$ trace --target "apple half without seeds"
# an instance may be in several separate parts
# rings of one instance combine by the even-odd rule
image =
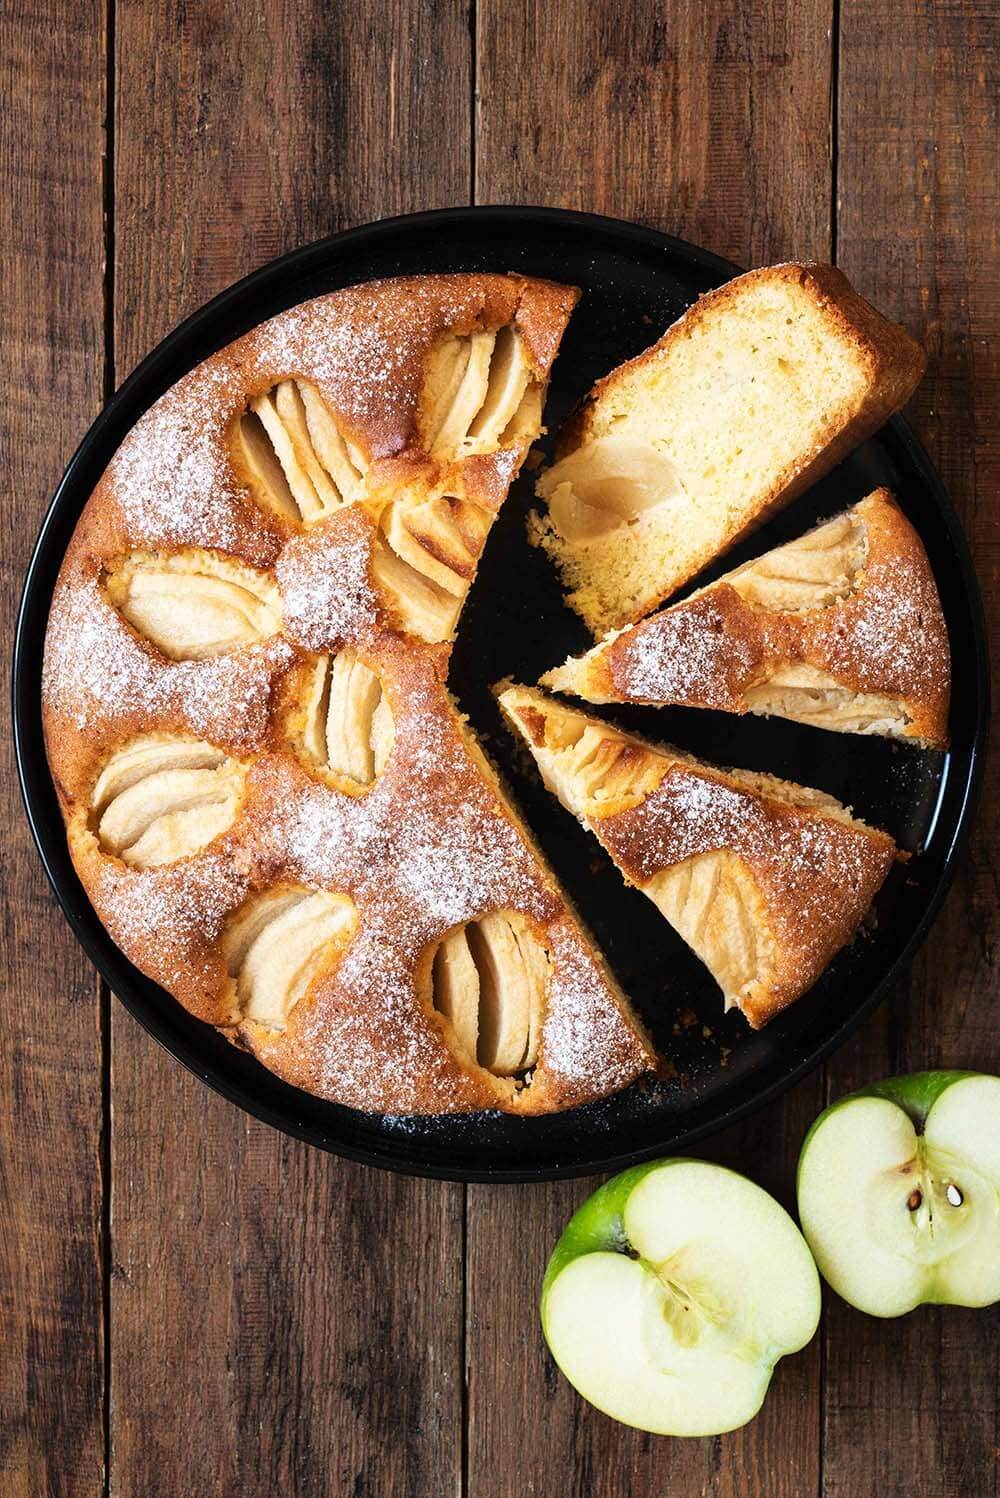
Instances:
[[[743,1425],[759,1411],[779,1357],[800,1350],[814,1335],[820,1315],[820,1283],[805,1241],[784,1209],[764,1190],[729,1169],[694,1160],[670,1159],[633,1168],[606,1183],[575,1213],[554,1250],[546,1272],[541,1299],[542,1328],[557,1365],[582,1396],[620,1422],[654,1433],[681,1436],[717,1435]]]
[[[931,1302],[982,1308],[1000,1299],[1000,1078],[961,1071],[937,1071],[892,1078],[839,1100],[818,1117],[806,1137],[799,1160],[797,1186],[800,1221],[820,1271],[833,1289],[853,1306],[874,1316],[894,1317]]]

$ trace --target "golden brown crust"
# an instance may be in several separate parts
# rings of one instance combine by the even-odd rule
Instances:
[[[547,783],[597,838],[628,881],[647,893],[691,942],[723,983],[728,929],[704,937],[723,892],[736,900],[732,923],[749,925],[749,957],[740,982],[727,995],[757,1028],[809,990],[838,950],[852,939],[897,855],[890,836],[852,818],[833,798],[774,778],[718,769],[668,747],[649,744],[527,688],[512,687],[500,696],[505,712],[529,744]],[[665,877],[706,859],[715,860],[695,918],[696,939],[675,916],[677,902],[663,899]],[[622,749],[630,751],[627,770]]]
[[[674,761],[658,787],[640,806],[591,822],[591,828],[628,879],[642,887],[664,871],[702,853],[726,851],[746,868],[760,898],[771,960],[765,974],[742,995],[739,1005],[755,1029],[810,990],[837,952],[853,938],[896,856],[892,840],[880,831],[748,790],[727,773]]]
[[[625,630],[544,679],[545,683],[597,702],[635,702],[694,706],[743,714],[753,709],[747,691],[767,681],[786,665],[805,665],[844,691],[892,700],[903,719],[897,728],[881,730],[934,747],[946,747],[950,690],[950,656],[946,624],[927,555],[919,537],[886,488],[874,492],[845,515],[863,526],[865,557],[846,594],[816,608],[774,610],[745,596],[739,589],[740,572],[726,576],[686,599]]]
[[[528,350],[534,379],[544,381],[577,292],[526,278],[485,275],[417,278],[358,287],[293,308],[212,357],[165,394],[125,440],[96,489],[70,542],[54,595],[46,643],[43,708],[48,756],[66,819],[71,856],[99,916],[127,956],[201,1019],[219,1026],[294,1085],[354,1107],[404,1114],[496,1107],[532,1114],[571,1106],[621,1088],[652,1059],[609,976],[474,751],[442,683],[450,644],[413,638],[374,578],[373,560],[386,505],[404,490],[410,500],[454,495],[495,513],[523,457],[523,444],[438,460],[416,447],[421,383],[428,353],[443,336],[513,324]],[[527,1086],[466,1063],[452,1052],[428,991],[432,951],[450,929],[499,909],[520,914],[551,954],[552,972],[537,1064]],[[215,745],[238,761],[246,784],[233,823],[199,852],[159,867],[134,867],[108,851],[89,805],[96,778],[112,756],[143,734]],[[295,376],[316,387],[364,469],[364,495],[309,526],[257,502],[232,455],[232,429],[251,395]],[[264,891],[327,890],[354,905],[337,958],[325,962],[289,1013],[285,1030],[269,1029],[242,1014],[220,940],[238,910]],[[301,694],[320,657],[347,647],[379,680],[394,726],[388,760],[370,788],[337,789],[337,776],[318,770],[301,745]],[[192,588],[229,579],[249,591],[249,644],[171,660],[137,623],[114,585],[138,559],[157,587],[166,579],[183,617]],[[448,555],[430,531],[431,565]],[[458,566],[462,587],[474,569]]]

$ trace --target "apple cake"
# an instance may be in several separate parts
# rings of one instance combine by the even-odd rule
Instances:
[[[925,747],[946,747],[950,686],[950,653],[945,620],[925,548],[889,491],[883,487],[832,520],[738,568],[685,599],[611,635],[585,654],[543,675],[542,685],[600,704],[679,705],[778,716],[832,730],[909,739]]]
[[[720,770],[669,747],[656,747],[531,688],[508,686],[498,693],[503,710],[528,747],[549,790],[598,840],[628,882],[643,891],[704,963],[724,993],[726,1009],[737,1006],[756,1029],[811,988],[835,954],[854,936],[897,856],[892,838],[856,819],[830,795],[769,776],[742,770]]]
[[[292,307],[209,358],[165,392],[122,443],[81,515],[55,588],[45,646],[43,705],[47,750],[78,875],[109,934],[139,969],[289,1082],[344,1105],[387,1113],[461,1112],[489,1107],[532,1114],[573,1106],[620,1089],[650,1065],[649,1043],[448,696],[444,675],[459,613],[495,515],[539,427],[547,379],[577,291],[526,277],[487,274],[418,277],[365,284]]]
[[[751,271],[701,298],[652,347],[599,381],[560,437],[555,464],[542,474],[536,488],[547,509],[533,527],[533,538],[555,558],[568,588],[567,600],[597,637],[645,616],[723,551],[829,470],[906,402],[924,373],[925,354],[902,328],[888,322],[858,295],[840,271],[828,265],[789,264]]]

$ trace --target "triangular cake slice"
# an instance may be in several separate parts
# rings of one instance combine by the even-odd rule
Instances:
[[[835,954],[853,938],[897,855],[892,838],[858,820],[829,795],[763,774],[714,768],[668,747],[655,747],[530,688],[510,686],[499,694],[504,712],[526,742],[550,791],[595,835],[627,881],[643,891],[711,971],[723,991],[727,1008],[737,1005],[756,1029],[811,988]]]
[[[573,288],[513,275],[404,278],[339,293],[342,321],[324,329],[312,303],[285,332],[283,353],[296,375],[262,383],[227,433],[232,466],[269,521],[298,537],[290,554],[310,576],[322,568],[331,522],[335,532],[352,506],[364,514],[373,530],[368,570],[385,626],[447,653],[494,520],[532,443],[542,432],[542,412],[551,368],[579,291]],[[313,322],[313,340],[302,335],[307,320]]]
[[[887,321],[860,297],[840,271],[830,266],[790,264],[751,271],[703,297],[649,349],[600,380],[560,438],[555,465],[542,474],[537,486],[548,512],[535,528],[535,539],[556,558],[568,590],[568,599],[596,636],[645,616],[734,542],[828,471],[908,400],[924,372],[925,354],[903,329]]]
[[[613,702],[687,706],[777,716],[838,731],[913,740],[926,747],[945,747],[950,691],[950,654],[945,620],[927,555],[918,535],[887,489],[879,489],[848,511],[731,572],[686,599],[608,637],[590,651],[543,675],[541,684],[600,704]]]

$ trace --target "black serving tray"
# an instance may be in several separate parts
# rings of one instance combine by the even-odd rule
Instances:
[[[323,1149],[401,1172],[468,1180],[538,1180],[610,1169],[679,1149],[750,1112],[801,1077],[833,1050],[898,981],[939,908],[974,811],[987,736],[989,683],[986,638],[978,587],[961,525],[926,454],[904,421],[894,420],[820,484],[716,566],[716,574],[857,501],[878,484],[890,485],[926,543],[947,618],[953,659],[952,748],[940,754],[872,738],[842,736],[788,723],[683,709],[621,709],[609,717],[722,764],[764,769],[827,790],[891,833],[914,857],[891,876],[877,903],[877,923],[837,957],[813,991],[758,1034],[738,1014],[724,1015],[717,985],[644,897],[626,887],[599,848],[544,791],[499,720],[489,686],[507,675],[526,682],[588,643],[582,624],[565,607],[551,566],[525,539],[524,518],[532,500],[530,476],[518,481],[495,527],[463,617],[450,675],[451,687],[502,771],[544,849],[677,1074],[566,1114],[530,1120],[501,1115],[392,1119],[323,1102],[280,1081],[196,1019],[129,963],[100,924],[74,872],[43,750],[40,704],[42,646],[53,586],[70,535],[90,493],[122,438],[157,397],[195,364],[264,319],[314,295],[373,278],[409,273],[511,269],[579,285],[584,292],[555,367],[545,419],[553,431],[597,377],[644,348],[702,292],[730,278],[738,268],[710,253],[647,228],[580,213],[522,206],[447,210],[382,221],[306,246],[259,269],[200,309],[157,347],[125,382],[84,438],[52,500],[28,571],[14,645],[13,704],[17,761],[28,816],[49,880],[80,943],[121,1001],[170,1052],[220,1093],[266,1122]]]

